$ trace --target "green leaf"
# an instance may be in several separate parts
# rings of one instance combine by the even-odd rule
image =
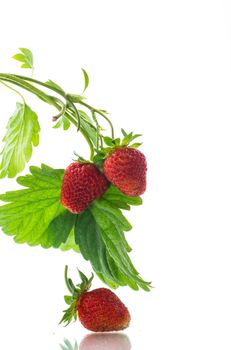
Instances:
[[[106,251],[106,246],[102,240],[101,233],[98,227],[90,210],[88,209],[83,212],[84,213],[79,214],[75,226],[76,242],[79,246],[81,253],[85,259],[90,261],[95,272],[97,273],[101,273],[109,280],[114,281],[113,277],[110,272],[107,262]]]
[[[64,313],[64,314],[59,324],[64,323],[66,323],[65,326],[69,325],[74,318],[74,321],[78,320],[77,319],[77,300],[73,300],[72,304],[69,307],[69,308],[63,311]]]
[[[91,140],[94,146],[95,145],[96,147],[97,141],[97,135],[96,130],[94,126],[94,124],[90,116],[82,110],[78,110],[81,117],[81,129],[84,129],[88,136]]]
[[[71,250],[71,249],[78,253],[80,253],[79,247],[78,246],[75,241],[74,228],[75,227],[73,227],[65,243],[62,243],[59,248],[63,251]]]
[[[83,94],[87,88],[89,84],[89,77],[86,71],[82,68],[82,70],[84,77],[84,87]]]
[[[66,249],[71,248],[75,248],[76,244],[70,237],[75,222],[76,216],[72,214],[61,205],[60,198],[61,185],[64,171],[61,169],[53,169],[43,164],[41,168],[32,166],[30,169],[31,174],[29,175],[18,177],[17,182],[27,188],[16,191],[11,191],[4,194],[0,195],[0,200],[8,203],[0,207],[0,222],[3,232],[14,237],[15,242],[20,243],[26,243],[32,246],[40,245],[45,248],[55,247],[56,248],[61,247]]]
[[[52,127],[54,128],[58,128],[63,127],[63,130],[68,130],[70,128],[71,124],[68,118],[66,117],[64,116],[66,115],[62,115],[59,119],[57,123]]]
[[[71,296],[66,296],[68,295],[64,296],[64,301],[65,299],[66,304],[71,305],[72,301],[73,301],[73,297]]]
[[[143,280],[133,265],[128,254],[131,250],[125,238],[124,232],[130,230],[131,226],[118,207],[116,209],[115,204],[119,197],[122,203],[127,203],[128,206],[129,199],[120,192],[120,193],[111,186],[105,195],[101,198],[93,202],[90,207],[78,216],[75,226],[76,241],[83,256],[87,260],[89,260],[94,270],[101,279],[111,287],[114,288],[127,285],[136,290],[140,288],[148,291],[150,288],[150,283]],[[141,204],[138,197],[133,197],[136,204]],[[111,196],[112,200],[108,200]]]
[[[120,140],[121,142],[120,138],[116,138],[114,141],[115,146],[119,146],[120,144]]]
[[[130,205],[134,205],[135,206],[140,205],[142,204],[142,200],[141,197],[135,196],[133,197],[127,196],[120,191],[119,189],[114,186],[111,185],[108,189],[106,193],[104,194],[103,198],[109,202],[110,202],[111,205],[114,205],[119,208],[124,209],[121,205],[125,205],[126,207],[126,209],[130,209]]]
[[[129,145],[132,141],[141,136],[143,135],[140,134],[135,134],[134,136],[133,132],[132,132],[128,134],[126,134],[126,133],[122,128],[121,130],[124,137],[124,139],[122,141],[122,146],[124,146]],[[132,147],[131,145],[130,147]]]
[[[67,210],[63,209],[60,214],[53,219],[50,223],[43,235],[44,239],[41,242],[42,246],[44,246],[47,248],[52,246],[56,248],[60,247],[61,244],[66,242],[69,235],[74,225],[76,218],[76,216],[71,213]]]
[[[33,55],[31,51],[29,49],[25,48],[20,48],[21,53],[15,54],[17,55],[12,56],[12,58],[22,63],[21,67],[24,68],[28,68],[33,69]]]
[[[70,100],[72,101],[70,102],[77,103],[78,103],[86,99],[87,98],[81,95],[73,94],[67,94],[67,98]]]
[[[115,143],[114,143],[112,138],[107,136],[106,135],[103,139],[106,145],[110,147],[114,147],[115,145]]]
[[[12,117],[8,121],[6,134],[3,140],[5,143],[4,147],[1,153],[2,157],[0,167],[0,178],[7,176],[10,178],[14,177],[20,172],[24,169],[26,163],[30,160],[32,153],[32,146],[36,147],[39,143],[39,134],[40,128],[37,116],[35,112],[31,110],[29,106],[25,104],[17,103],[15,112]]]
[[[62,87],[53,81],[49,79],[49,80],[45,82],[46,84],[58,90],[59,90],[64,93],[64,90],[61,88]]]
[[[129,147],[133,148],[137,148],[141,146],[143,144],[141,143],[135,143],[129,146]]]

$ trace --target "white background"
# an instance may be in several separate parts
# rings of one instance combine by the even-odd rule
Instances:
[[[109,110],[118,134],[121,127],[144,134],[142,150],[148,158],[148,188],[144,198],[144,206],[133,209],[129,216],[134,228],[126,235],[133,249],[132,258],[144,278],[151,279],[156,288],[149,293],[132,291],[127,288],[120,288],[117,293],[127,305],[132,315],[132,326],[125,332],[129,337],[133,349],[199,349],[230,349],[231,303],[231,261],[230,246],[231,174],[230,160],[231,146],[231,103],[231,4],[229,0],[160,1],[108,1],[104,0],[90,1],[8,1],[0,4],[1,19],[0,24],[0,71],[22,73],[17,62],[10,58],[21,47],[28,47],[33,51],[35,58],[35,76],[42,80],[49,78],[58,82],[69,92],[80,93],[83,85],[80,67],[84,67],[90,75],[90,86],[86,96],[93,105]],[[89,274],[91,266],[79,255],[15,244],[13,240],[2,233],[0,237],[0,312],[1,346],[4,350],[19,349],[60,349],[59,344],[65,338],[79,343],[87,333],[78,322],[64,329],[57,325],[64,305],[63,267],[66,263],[72,266],[73,274],[75,265]],[[43,162],[55,167],[64,167],[71,162],[74,150],[87,156],[87,150],[80,136],[73,131],[52,130],[51,116],[55,110],[26,93],[27,101],[38,114],[42,128],[40,146],[35,150],[31,164],[38,165]],[[17,96],[0,85],[1,110],[0,115],[0,136],[3,137],[7,120],[13,111]],[[17,187],[15,180],[2,179],[0,183],[0,192]],[[89,347],[84,343],[81,350],[104,349],[102,345]],[[108,350],[123,349],[119,338],[117,346],[107,346]],[[96,277],[94,287],[102,286]]]

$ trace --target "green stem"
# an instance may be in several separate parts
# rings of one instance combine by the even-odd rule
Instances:
[[[0,80],[1,85],[2,84],[11,90],[19,95],[22,99],[24,103],[25,106],[26,102],[23,95],[17,90],[12,87],[4,82]]]
[[[78,122],[78,132],[80,129],[81,119],[77,108],[76,107],[73,103],[67,96],[64,91],[48,84],[40,81],[36,79],[24,76],[16,75],[14,75],[15,77],[20,78],[24,80],[30,81],[32,82],[40,85],[54,91],[55,92],[59,94],[66,99],[66,100],[72,107],[77,118]]]
[[[77,131],[79,131],[81,127],[81,120],[80,115],[78,111],[78,110],[74,104],[71,100],[67,99],[68,102],[70,106],[72,106],[73,109],[78,121],[78,124]]]
[[[95,114],[95,111],[92,110],[92,117],[95,122],[96,126],[96,132],[97,130],[96,134],[97,138],[96,143],[96,148],[98,152],[99,146],[99,124]]]
[[[63,106],[63,102],[59,99],[53,96],[48,95],[30,83],[26,82],[29,81],[38,84],[55,92],[65,98],[66,102],[73,108],[68,111],[66,110],[64,115],[69,119],[71,123],[75,125],[77,129],[81,131],[81,132],[88,144],[90,149],[90,160],[93,160],[94,154],[94,148],[91,140],[83,127],[82,128],[80,123],[81,119],[78,111],[73,102],[68,99],[64,91],[50,85],[42,82],[33,78],[23,76],[4,73],[0,73],[0,81],[6,81],[18,86],[34,94],[48,104],[52,105],[60,111],[62,111]],[[88,108],[103,116],[108,119],[104,114],[90,106]],[[88,105],[84,103],[85,107]],[[72,112],[74,112],[74,117],[72,113]],[[102,143],[102,137],[101,139],[101,145]]]
[[[58,98],[53,96],[49,96],[53,99],[60,105],[60,109],[61,108],[59,113],[55,116],[53,116],[52,120],[55,121],[57,121],[61,116],[65,114],[66,110],[66,104],[65,104]]]
[[[65,98],[66,98],[66,95],[64,91],[48,84],[40,81],[31,77],[24,76],[18,75],[8,74],[14,77],[20,78],[24,80],[33,82],[34,83],[38,84],[47,88],[54,91],[55,92],[59,94]]]
[[[92,161],[94,157],[94,147],[90,139],[84,129],[81,128],[80,130],[81,132],[88,144],[90,149],[90,160]]]
[[[67,97],[64,91],[48,84],[40,81],[36,79],[24,76],[19,75],[7,74],[0,74],[0,78],[6,76],[9,78],[14,79],[20,79],[20,81],[24,81],[26,84],[25,80],[28,81],[38,84],[51,90],[59,94],[63,97],[70,103],[74,105]],[[97,109],[82,101],[79,101],[79,105],[80,104],[100,115],[107,121],[111,129],[111,136],[114,140],[114,128],[112,123],[108,117],[101,111]],[[74,106],[76,110],[75,111],[78,120],[80,120],[80,117],[77,108]],[[30,84],[28,85],[32,86],[35,90],[36,89],[34,86]],[[38,89],[37,89],[37,90],[42,91]]]
[[[59,94],[66,99],[66,100],[72,107],[77,118],[78,122],[78,130],[80,130],[81,119],[77,108],[76,107],[73,103],[67,96],[64,91],[60,89],[43,82],[40,81],[36,79],[24,76],[16,75],[14,75],[18,78],[20,78],[24,80],[30,81],[32,82],[40,85],[54,91],[55,92]]]
[[[79,105],[80,104],[84,106],[90,110],[100,115],[107,121],[110,126],[111,130],[111,136],[114,140],[114,128],[112,122],[110,120],[104,113],[97,109],[82,101],[79,101]]]
[[[73,294],[73,291],[69,283],[68,274],[68,267],[66,264],[64,273],[65,281],[66,285],[70,293]]]
[[[53,105],[56,107],[57,107],[52,99],[45,93],[39,89],[28,83],[22,79],[16,76],[9,74],[0,73],[0,80],[7,81],[12,83],[15,85],[19,86],[36,95],[44,101],[51,105]]]

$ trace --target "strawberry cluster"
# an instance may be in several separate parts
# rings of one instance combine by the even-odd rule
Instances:
[[[114,185],[122,192],[128,196],[138,196],[143,194],[146,189],[146,178],[147,166],[146,159],[143,153],[136,148],[138,144],[128,145],[132,140],[139,135],[135,135],[131,134],[126,135],[122,143],[107,137],[106,142],[111,146],[100,150],[94,159],[94,162],[78,161],[70,164],[66,169],[64,175],[61,192],[61,202],[63,206],[73,213],[77,214],[83,212],[93,201],[102,196],[107,189],[110,182]]]

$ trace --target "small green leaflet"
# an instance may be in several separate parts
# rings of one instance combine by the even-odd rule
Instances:
[[[76,241],[82,254],[85,259],[90,261],[94,270],[101,279],[112,288],[129,285],[128,286],[135,290],[141,288],[147,291],[150,291],[150,283],[143,280],[133,265],[128,254],[131,250],[125,238],[124,232],[128,231],[132,228],[130,224],[121,212],[120,207],[130,209],[130,204],[138,205],[142,203],[140,197],[127,197],[114,187],[112,185],[103,197],[93,202],[83,213],[79,214],[75,224]]]
[[[21,67],[24,68],[28,68],[33,69],[33,55],[31,51],[29,49],[25,48],[20,48],[21,53],[19,53],[11,57],[18,61],[23,63],[22,64]]]
[[[86,70],[82,68],[82,70],[84,77],[84,87],[83,94],[87,88],[89,84],[89,77],[86,71],[84,71]]]
[[[60,203],[60,194],[63,175],[63,170],[56,170],[42,164],[41,168],[32,166],[30,168],[31,175],[21,176],[17,178],[17,182],[27,188],[16,191],[11,191],[4,194],[0,195],[0,200],[9,203],[0,207],[0,225],[5,233],[14,237],[15,242],[20,243],[26,243],[32,246],[40,245],[45,248],[55,247],[64,250],[74,248],[76,251],[76,244],[73,238],[73,228],[76,217],[66,210]]]
[[[69,129],[71,124],[70,123],[69,119],[64,115],[62,115],[59,119],[57,123],[52,127],[56,129],[62,127],[63,127],[63,130],[67,130]]]
[[[84,131],[90,139],[94,146],[96,146],[97,140],[96,128],[95,127],[92,119],[87,113],[82,110],[78,110],[81,120],[81,130],[85,130]],[[58,128],[62,127],[64,131],[69,129],[71,124],[70,123],[69,119],[64,115],[61,116],[58,121],[53,127],[54,128]]]
[[[72,249],[73,250],[78,253],[80,253],[79,247],[78,246],[75,241],[74,228],[75,227],[73,227],[65,243],[62,243],[59,248],[63,251],[67,251]]]
[[[94,124],[91,117],[85,112],[83,110],[79,110],[79,112],[81,119],[81,125],[85,131],[92,142],[94,146],[96,146],[97,140],[97,136],[96,129],[94,126]]]
[[[60,85],[59,85],[53,81],[51,80],[47,80],[49,81],[44,82],[51,87],[57,89],[55,90],[59,90],[64,93],[65,93],[63,89],[62,89]]]
[[[16,109],[12,117],[8,121],[6,134],[3,140],[5,143],[4,147],[1,153],[2,157],[0,165],[0,178],[7,176],[10,178],[14,177],[20,172],[24,169],[26,163],[30,160],[32,153],[32,146],[36,147],[39,143],[39,135],[40,127],[36,113],[30,109],[28,105],[20,103],[16,103]]]

